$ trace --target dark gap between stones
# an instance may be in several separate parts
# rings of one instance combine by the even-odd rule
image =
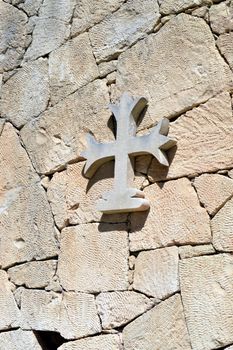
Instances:
[[[39,343],[43,350],[57,350],[59,346],[68,341],[62,337],[59,332],[45,331],[34,331],[34,333]]]

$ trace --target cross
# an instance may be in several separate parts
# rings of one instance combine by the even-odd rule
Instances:
[[[143,110],[147,104],[147,100],[143,97],[135,98],[125,93],[121,97],[119,104],[110,104],[109,108],[114,114],[117,124],[117,133],[115,142],[103,143],[97,142],[92,134],[87,134],[87,140],[88,148],[81,154],[87,161],[84,170],[84,174],[88,177],[92,177],[98,168],[103,164],[111,159],[115,158],[114,178],[114,184],[112,190],[104,194],[101,199],[97,202],[97,210],[107,214],[119,212],[124,212],[143,211],[149,209],[149,202],[145,197],[143,191],[130,187],[130,183],[134,177],[134,172],[133,168],[132,157],[148,153],[153,155],[161,164],[168,166],[169,164],[164,152],[176,144],[176,142],[167,137],[169,127],[169,123],[168,119],[161,120],[157,125],[153,127],[150,133],[142,136],[136,136],[137,120]]]

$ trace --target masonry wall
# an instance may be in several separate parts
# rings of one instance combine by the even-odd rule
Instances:
[[[233,349],[233,201],[233,122],[231,93],[233,88],[233,1],[188,0],[0,0],[0,80],[1,84],[0,155],[0,350],[182,350]],[[149,101],[138,129],[139,134],[145,134],[164,117],[170,119],[169,136],[177,140],[177,145],[168,151],[169,168],[162,166],[150,155],[136,157],[134,186],[144,191],[151,204],[149,212],[103,215],[95,210],[95,202],[113,186],[114,161],[108,162],[99,169],[90,181],[83,176],[84,160],[81,155],[86,146],[85,135],[90,130],[98,141],[113,141],[117,125],[108,107],[109,103],[116,103],[124,91],[136,96],[145,96]]]

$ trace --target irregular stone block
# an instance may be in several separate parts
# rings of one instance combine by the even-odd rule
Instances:
[[[85,33],[69,41],[51,53],[49,59],[49,71],[51,90],[51,102],[54,104],[79,88],[85,85],[98,77],[99,73],[92,51],[89,39],[88,33]]]
[[[231,69],[233,70],[233,33],[231,32],[232,33],[228,33],[220,35],[216,42],[219,49],[221,53],[227,61]]]
[[[21,326],[22,329],[30,330],[31,329],[43,331],[54,331],[58,332],[66,339],[75,339],[101,332],[100,322],[97,313],[94,296],[89,294],[79,293],[80,294],[63,292],[65,293],[62,294],[40,290],[25,290],[22,292],[21,299],[22,325]]]
[[[211,221],[211,225],[213,236],[213,244],[216,250],[221,251],[226,251],[233,252],[233,229],[232,225],[233,219],[233,198],[232,198],[223,206]]]
[[[188,179],[184,178],[166,182],[162,184],[156,184],[149,186],[144,189],[145,195],[151,204],[149,213],[132,213],[131,218],[130,250],[135,251],[147,249],[152,249],[177,244],[198,244],[211,242],[211,234],[208,215],[205,209],[200,206],[197,196]]]
[[[215,253],[215,249],[214,248],[211,244],[206,244],[208,245],[191,246],[191,245],[180,246],[179,249],[179,255],[181,259],[190,258],[197,256],[206,255]]]
[[[57,262],[56,260],[49,260],[47,261],[34,261],[16,266],[10,268],[7,272],[10,279],[15,285],[20,286],[24,286],[24,285],[28,288],[43,288],[47,287],[52,280],[56,272]]]
[[[192,345],[192,349],[196,350],[211,349],[216,349],[227,345],[233,343],[233,302],[233,256],[224,254],[198,257],[183,260],[180,264],[180,276],[181,292],[184,308],[186,318]]]
[[[177,149],[173,148],[167,152],[168,157],[170,164],[169,168],[162,167],[153,159],[149,171],[149,176],[151,181],[155,181],[184,176],[193,176],[205,172],[213,172],[222,169],[231,168],[233,163],[233,143],[232,145],[233,131],[232,126],[233,120],[231,103],[231,99],[228,93],[222,93],[177,119],[175,123],[170,126],[169,137],[173,138],[177,140]]]
[[[98,65],[99,72],[101,77],[103,77],[112,72],[116,70],[117,66],[117,62],[118,62],[117,60],[113,60],[108,62],[103,62]]]
[[[104,350],[102,349],[111,350],[122,350],[120,339],[118,335],[112,335],[108,334],[110,335],[104,335],[96,336],[71,342],[66,343],[59,347],[58,350]]]
[[[76,0],[76,6],[72,23],[71,31],[72,37],[80,33],[85,31],[95,24],[99,22],[103,19],[109,14],[115,11],[120,7],[124,0],[89,0],[87,3],[86,0]]]
[[[183,350],[191,350],[189,338],[186,326],[181,300],[179,295],[175,295],[167,300],[162,302],[151,310],[147,312],[125,327],[123,331],[123,341],[125,350],[133,350],[137,349],[150,350],[172,350],[176,349]]]
[[[181,0],[183,1],[177,0],[159,0],[160,4],[161,2],[160,9],[160,13],[164,14],[165,15],[177,13],[181,12],[185,10],[193,7],[212,4],[212,1],[210,0]]]
[[[20,3],[19,3],[18,7],[27,13],[28,16],[33,16],[37,15],[41,5],[43,1],[44,0],[24,0],[24,2]]]
[[[168,248],[159,249],[146,252],[140,252],[135,262],[135,268],[134,277],[133,288],[147,295],[155,297],[157,299],[165,299],[179,290],[178,267],[178,260],[179,260],[177,247],[170,247]]]
[[[32,331],[24,331],[20,329],[19,329],[11,331],[5,332],[0,333],[0,350],[4,350],[8,349],[13,350],[23,350],[21,349],[28,350],[32,350],[30,349],[37,350],[43,350],[41,346],[39,344],[36,337]]]
[[[69,23],[72,17],[74,9],[76,2],[76,0],[59,0],[59,2],[56,0],[44,0],[39,12],[40,17],[49,19],[54,18]]]
[[[80,159],[80,153],[85,147],[85,135],[90,129],[98,140],[104,137],[114,138],[107,126],[107,122],[110,116],[110,110],[108,110],[109,98],[108,90],[105,81],[101,80],[96,80],[66,98],[43,114],[37,119],[26,124],[20,133],[28,153],[36,169],[40,173],[48,173],[53,172],[61,168],[70,161]]]
[[[27,42],[26,29],[27,17],[23,12],[1,0],[0,3],[0,73],[13,69],[19,65],[23,56]]]
[[[47,61],[41,59],[35,62],[27,64],[11,77],[7,81],[2,88],[1,105],[1,116],[9,120],[18,128],[22,127],[27,122],[37,116],[46,109],[50,95],[49,90],[48,68]]]
[[[233,1],[232,1],[228,3],[227,2],[223,2],[219,4],[216,4],[210,7],[209,11],[209,15],[210,23],[212,29],[215,33],[220,34],[233,30]]]
[[[111,329],[117,327],[121,327],[149,309],[154,305],[153,301],[141,294],[137,293],[133,291],[126,291],[124,292],[115,292],[103,293],[99,294],[96,298],[98,313],[100,316],[103,329]]]
[[[90,29],[90,37],[97,62],[104,60],[112,56],[114,57],[126,49],[129,45],[146,36],[146,33],[150,32],[158,22],[160,17],[157,0],[144,0],[143,3],[139,0],[130,0],[124,4],[123,4],[119,10],[108,16],[100,23]]]
[[[118,68],[116,82],[116,92],[114,98],[118,98],[125,90],[134,95],[144,96],[149,100],[147,114],[142,123],[142,127],[148,127],[152,125],[163,117],[171,118],[207,100],[223,90],[232,89],[232,74],[229,68],[220,55],[215,45],[215,41],[209,27],[203,19],[184,14],[179,14],[163,26],[158,32],[139,42],[133,47],[129,49],[119,57]],[[165,65],[160,63],[165,61]]]
[[[203,174],[195,179],[194,184],[198,194],[200,201],[208,211],[210,215],[213,215],[225,204],[227,200],[233,196],[233,181],[228,177],[217,174]]]
[[[11,290],[12,288],[11,284],[8,280],[7,272],[0,270],[0,307],[1,311],[0,326],[0,330],[7,330],[15,327],[19,327],[20,319],[20,312],[18,308],[14,298]],[[1,348],[1,342],[0,344],[0,350]]]
[[[61,236],[61,247],[58,265],[58,274],[61,284],[65,290],[88,292],[95,293],[103,291],[120,290],[127,290],[128,286],[128,240],[127,233],[123,231],[126,226],[117,224],[103,224],[98,227],[98,224],[86,224],[63,229]]]

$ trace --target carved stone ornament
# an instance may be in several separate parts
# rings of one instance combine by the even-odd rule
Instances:
[[[121,97],[119,104],[110,104],[110,108],[114,115],[117,123],[117,133],[115,142],[103,143],[98,143],[91,134],[87,134],[87,149],[81,154],[87,161],[84,170],[85,177],[92,177],[98,168],[103,164],[111,159],[115,158],[114,183],[112,190],[103,194],[102,198],[97,203],[97,210],[107,214],[122,212],[144,211],[148,209],[150,205],[148,200],[144,198],[144,193],[140,190],[130,187],[130,184],[134,178],[134,174],[132,157],[148,153],[153,155],[159,162],[165,166],[169,165],[167,158],[164,152],[176,144],[176,142],[168,137],[169,123],[168,119],[161,120],[157,125],[152,128],[150,133],[142,136],[136,136],[137,120],[143,110],[147,104],[147,100],[143,97],[133,97],[125,93]]]

